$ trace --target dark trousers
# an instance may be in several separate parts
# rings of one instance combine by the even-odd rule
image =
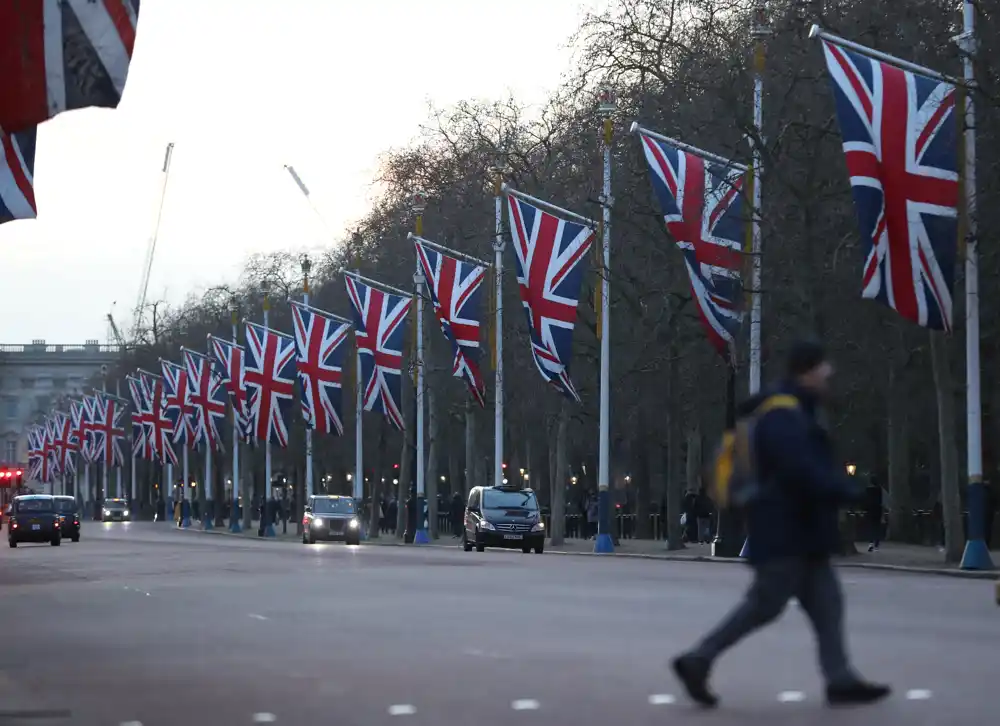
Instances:
[[[867,517],[869,530],[871,539],[870,540],[871,544],[877,547],[880,543],[882,520],[881,512],[876,513],[868,513]]]
[[[841,683],[853,680],[855,676],[848,662],[843,631],[843,602],[840,584],[829,560],[807,560],[803,558],[783,558],[756,566],[754,580],[743,600],[694,650],[694,654],[711,662],[725,651],[756,630],[773,621],[781,614],[788,601],[794,597],[799,600],[811,623],[816,635],[822,672],[828,684]]]

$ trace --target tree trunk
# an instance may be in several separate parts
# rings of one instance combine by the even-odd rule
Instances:
[[[254,451],[248,444],[240,443],[240,489],[242,493],[243,521],[243,530],[248,531],[252,529],[253,523],[253,497],[255,473],[253,469],[254,461]],[[236,484],[234,482],[234,492]]]
[[[639,441],[637,456],[633,457],[636,463],[636,470],[633,475],[632,482],[635,488],[636,516],[636,526],[634,532],[634,536],[639,539],[653,539],[651,516],[651,494],[648,450],[651,437],[642,436]]]
[[[385,476],[384,463],[386,459],[386,448],[387,444],[386,435],[386,422],[380,422],[377,449],[377,464],[372,483],[372,505],[370,511],[368,527],[368,539],[378,539],[380,535],[380,526],[379,507],[382,494],[388,487],[384,485],[382,480]]]
[[[677,390],[676,344],[672,339],[669,347],[667,365],[666,446],[667,453],[666,508],[666,520],[664,524],[669,550],[684,549],[680,519],[683,507],[683,484],[680,467],[679,437],[677,432],[678,426],[674,413],[676,409],[675,394]]]
[[[461,495],[464,490],[463,474],[457,446],[449,446],[448,451],[448,462],[449,494],[453,498],[455,494]]]
[[[415,410],[414,391],[411,378],[407,377],[403,380],[402,391],[401,414],[405,423],[405,429],[402,442],[399,475],[399,482],[397,490],[398,504],[396,538],[403,538],[407,525],[406,512],[406,502],[409,497],[412,472],[412,454],[415,449],[415,419],[411,412]]]
[[[463,486],[464,496],[463,498],[467,498],[468,494],[472,487],[474,481],[478,481],[476,475],[475,420],[473,402],[468,399],[466,406],[464,417],[465,425],[465,473]]]
[[[555,464],[551,490],[551,520],[550,543],[554,546],[562,545],[565,540],[566,490],[568,456],[567,445],[568,415],[568,404],[564,399],[560,404],[556,433],[555,456]]]
[[[700,424],[696,423],[693,428],[689,429],[687,436],[687,445],[685,477],[687,489],[696,492],[700,489],[703,466],[702,453],[702,437]]]
[[[909,430],[906,413],[906,405],[903,388],[893,367],[890,366],[889,376],[887,437],[888,459],[888,536],[895,541],[913,541],[914,537],[912,530],[912,506],[909,475]]]
[[[439,480],[438,471],[438,425],[439,419],[437,409],[438,398],[431,386],[425,384],[425,393],[427,400],[428,426],[428,445],[426,454],[425,477],[425,491],[428,509],[428,533],[431,538],[436,540],[439,536],[438,515],[438,484]]]
[[[964,541],[960,494],[959,489],[958,450],[955,432],[955,404],[954,387],[948,354],[947,341],[940,333],[930,332],[932,364],[938,411],[938,427],[941,471],[941,499],[945,533],[945,562],[959,562],[963,553]]]

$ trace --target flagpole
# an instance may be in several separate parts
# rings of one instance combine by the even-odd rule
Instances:
[[[237,398],[231,397],[233,427],[232,436],[232,451],[233,449],[231,504],[229,531],[233,533],[240,533],[242,530],[240,522],[240,490],[239,455],[240,451],[239,430],[240,424]],[[230,306],[232,330],[232,337],[234,345],[238,343],[238,302],[235,296],[230,300]],[[235,390],[239,391],[243,382],[235,381]],[[251,506],[248,501],[245,506]],[[233,350],[233,355],[237,354]]]
[[[115,465],[116,475],[116,496],[124,497],[122,465]],[[116,398],[120,398],[120,379],[117,379],[115,388],[116,390]],[[115,450],[115,443],[112,433],[112,455]],[[110,423],[110,427],[113,433],[114,423],[113,419]]]
[[[306,425],[305,436],[306,458],[305,487],[305,494],[307,499],[313,495],[313,452],[312,429]],[[308,306],[309,302],[309,274],[311,267],[311,263],[307,255],[303,255],[301,261],[301,268],[303,276],[303,304]],[[319,401],[313,401],[313,417],[319,416]],[[295,173],[289,168],[293,174]]]
[[[495,176],[495,231],[493,243],[494,256],[495,298],[496,309],[495,328],[495,416],[494,467],[494,486],[501,487],[503,482],[503,454],[504,402],[503,359],[503,344],[502,331],[503,309],[502,284],[503,278],[503,254],[505,243],[502,227],[502,160],[498,157],[494,168]],[[467,460],[466,468],[467,491],[473,469],[472,462]]]
[[[765,64],[765,40],[770,34],[764,0],[758,0],[751,32],[755,42],[754,61],[753,119],[755,135],[750,137],[752,152],[753,197],[751,255],[751,294],[749,384],[750,395],[754,395],[760,390],[762,362],[761,337],[762,307],[761,290],[762,264],[761,214],[762,194],[762,163],[760,147],[763,143],[762,103],[763,99],[763,75]]]
[[[106,459],[102,464],[102,490],[100,500],[102,506],[104,501],[107,497],[109,482],[108,471],[109,463]],[[106,379],[108,370],[106,365],[101,365],[102,383],[102,390],[106,395],[107,391]],[[102,398],[101,405],[105,407],[105,413],[107,413],[107,409],[105,405],[105,399]],[[105,442],[105,453],[108,453],[108,446],[109,442]]]
[[[272,465],[270,437],[268,433],[265,437],[265,497],[261,516],[265,518],[264,537],[275,537],[276,535],[271,519],[271,489]],[[270,303],[268,294],[269,288],[268,280],[263,280],[262,284],[263,298],[263,324],[266,329],[269,323],[269,313]]]
[[[602,231],[601,308],[600,312],[599,333],[601,348],[600,379],[598,492],[598,533],[595,539],[594,552],[609,554],[614,552],[614,539],[611,534],[613,525],[611,504],[610,481],[610,322],[609,287],[611,215],[613,203],[611,180],[611,148],[613,137],[613,113],[617,109],[612,89],[602,89],[600,94],[599,113],[603,120],[603,162]]]
[[[975,112],[974,105],[975,78],[974,59],[977,49],[975,30],[975,8],[972,0],[965,0],[963,10],[964,32],[955,38],[963,54],[963,69],[966,82],[964,134],[965,138],[964,181],[966,196],[967,228],[965,271],[966,295],[967,414],[968,536],[960,567],[964,570],[991,570],[993,565],[985,540],[985,490],[983,482],[982,449],[981,395],[978,245]]]
[[[417,381],[415,401],[417,408],[417,451],[416,474],[417,480],[416,503],[416,523],[413,544],[426,544],[430,542],[425,515],[426,500],[425,491],[424,408],[424,380],[423,339],[423,291],[424,277],[422,268],[418,258],[413,278],[416,291],[416,313],[417,359],[415,364],[417,369]],[[423,213],[426,207],[426,198],[423,192],[415,191],[412,198],[412,207],[415,214],[415,233],[420,238],[423,233]]]
[[[357,329],[355,329],[356,351],[356,369],[355,373],[356,395],[356,426],[355,459],[353,490],[356,508],[360,507],[363,497],[363,395],[362,372],[362,361],[360,347],[357,343]]]

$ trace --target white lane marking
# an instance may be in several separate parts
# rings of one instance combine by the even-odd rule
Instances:
[[[138,721],[129,721],[125,722],[121,722],[120,726],[143,726],[142,722]]]
[[[268,619],[267,617],[259,614],[251,613],[248,616],[248,617],[259,620],[263,621]]]
[[[651,694],[648,699],[649,704],[654,706],[665,705],[673,705],[676,701],[675,696],[668,694]]]
[[[276,721],[276,716],[271,713],[261,712],[253,714],[252,720],[256,723],[271,723]]]
[[[784,691],[779,693],[777,698],[779,702],[786,703],[796,703],[805,701],[805,694],[800,691]]]
[[[539,701],[532,699],[518,699],[511,702],[511,708],[516,711],[533,710],[539,709],[540,705]]]
[[[394,716],[400,716],[413,715],[416,713],[416,709],[413,705],[407,704],[398,704],[389,706],[388,711],[389,715]]]
[[[932,696],[932,691],[925,689],[911,689],[906,692],[906,698],[909,700],[929,700]]]

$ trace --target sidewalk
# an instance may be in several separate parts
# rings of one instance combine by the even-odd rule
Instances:
[[[837,559],[837,564],[844,567],[917,573],[990,580],[1000,580],[1000,570],[988,571],[962,571],[955,565],[944,564],[942,553],[937,548],[888,542],[881,545],[879,552],[867,553],[868,542],[857,542],[858,554]],[[729,564],[743,564],[743,559],[711,557],[711,545],[689,545],[680,550],[668,551],[664,541],[623,539],[615,549],[615,555],[620,557]],[[557,546],[546,543],[546,553],[583,556],[602,556],[593,554],[593,540],[567,539],[564,544]],[[409,546],[389,532],[376,539],[366,540],[365,544],[379,546]],[[295,525],[290,521],[287,534],[282,534],[280,524],[275,537],[263,541],[299,542],[302,535],[297,535]],[[227,527],[214,529],[207,533],[258,539],[256,521],[253,527],[236,535],[231,534]],[[459,541],[450,535],[444,535],[426,547],[459,547]],[[991,554],[994,564],[1000,568],[1000,551],[993,550]],[[204,533],[196,524],[189,531]]]

